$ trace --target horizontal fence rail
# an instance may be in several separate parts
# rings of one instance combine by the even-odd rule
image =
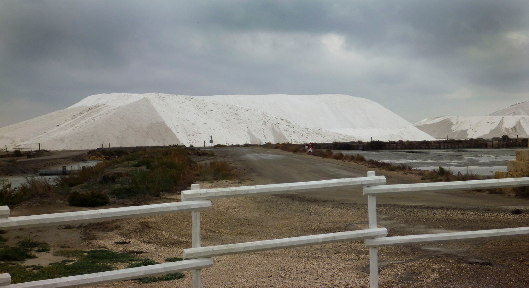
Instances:
[[[416,244],[451,241],[476,239],[483,238],[514,236],[523,236],[529,234],[529,227],[519,227],[515,228],[509,228],[473,231],[457,232],[446,233],[426,234],[401,236],[397,236],[372,239],[366,239],[364,244],[368,247],[391,246],[399,245]]]
[[[210,267],[214,264],[212,259],[194,259],[176,262],[172,262],[146,266],[103,272],[51,279],[1,286],[3,288],[36,288],[69,287],[75,287],[100,284],[104,283],[127,280],[136,279],[144,277],[154,276],[185,271],[193,269],[201,269]]]
[[[362,240],[367,238],[382,237],[387,235],[387,228],[378,228],[376,229],[371,229],[314,235],[296,237],[279,239],[250,242],[205,247],[185,249],[183,254],[184,258],[197,258],[218,256],[241,253],[246,253],[263,251],[313,245],[316,245],[354,240]]]
[[[6,218],[9,214],[9,208],[6,206],[0,207],[0,217],[3,216],[5,218],[0,218],[0,229],[7,229],[37,227],[70,224],[76,224],[129,218],[151,216],[180,212],[185,212],[205,210],[210,208],[212,204],[211,201],[188,201],[184,202],[177,202],[126,207],[70,212],[26,216],[10,217]]]
[[[409,184],[399,184],[379,186],[364,187],[364,195],[375,195],[393,193],[408,193],[415,192],[438,191],[463,190],[499,188],[506,187],[529,186],[529,177],[525,177],[521,178],[508,178],[498,179],[476,180],[465,181],[443,182]]]
[[[234,187],[224,188],[220,188],[193,190],[188,190],[182,191],[182,201],[197,200],[232,197],[253,196],[258,195],[271,194],[288,193],[316,189],[355,186],[360,186],[384,184],[387,179],[383,176],[372,176],[370,177],[348,178],[315,181],[275,184]]]

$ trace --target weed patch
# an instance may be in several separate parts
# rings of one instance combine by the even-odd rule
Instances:
[[[22,248],[18,247],[6,247],[2,249],[0,249],[0,261],[23,261],[27,259],[36,258],[36,255],[33,254],[27,249]]]
[[[180,279],[184,277],[185,276],[184,274],[180,272],[175,272],[177,273],[172,273],[161,276],[155,277],[146,277],[138,279],[137,280],[138,283],[150,283],[162,281],[168,281]]]
[[[74,192],[67,197],[68,204],[72,206],[83,207],[97,207],[106,205],[110,203],[110,199],[107,195],[102,192],[98,191],[91,191],[86,193],[82,193]]]
[[[45,242],[40,241],[36,241],[29,238],[27,238],[20,241],[16,244],[17,247],[22,248],[27,250],[36,249],[36,252],[46,252],[50,250],[49,244]]]
[[[134,263],[129,264],[127,267],[128,268],[133,268],[137,267],[153,265],[158,264],[156,261],[146,258],[148,259],[142,259],[141,261]]]
[[[108,250],[91,250],[84,256],[83,261],[91,262],[96,263],[124,263],[134,261],[141,261],[141,259],[136,258],[129,254],[125,253],[121,253]]]
[[[158,264],[154,260],[148,259],[140,259],[126,253],[122,253],[105,250],[82,251],[78,250],[59,250],[53,254],[57,256],[62,256],[70,258],[74,258],[77,260],[67,259],[57,263],[53,263],[47,266],[38,266],[34,265],[25,267],[16,263],[9,263],[5,261],[21,261],[30,258],[34,258],[34,255],[30,254],[27,249],[17,247],[0,249],[0,260],[4,261],[0,265],[0,269],[10,274],[12,278],[12,283],[18,283],[78,275],[108,271],[116,269],[116,264],[121,263],[127,263],[129,268]],[[181,273],[174,273],[158,277],[149,277],[138,279],[139,283],[149,283],[159,281],[165,281],[182,278],[184,275]],[[35,241],[29,239],[25,239],[19,242],[20,246],[36,248],[43,245],[43,242]]]
[[[16,189],[12,188],[12,186],[10,182],[2,180],[0,183],[0,205],[4,206],[5,205],[12,206],[21,203],[30,199],[34,196],[29,189]]]
[[[213,161],[203,166],[200,172],[200,180],[224,180],[235,179],[236,175],[233,169],[227,162],[223,161]]]

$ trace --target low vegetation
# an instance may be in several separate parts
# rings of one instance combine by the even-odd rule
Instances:
[[[93,250],[89,251],[71,250],[59,250],[54,253],[55,256],[62,256],[68,259],[45,266],[35,265],[25,266],[21,263],[27,259],[36,258],[34,252],[39,252],[50,253],[49,245],[44,242],[37,241],[30,239],[25,239],[20,241],[13,247],[5,246],[0,249],[0,268],[3,272],[11,275],[13,284],[17,283],[86,274],[108,271],[116,269],[124,264],[129,268],[158,264],[154,260],[146,258],[138,258],[130,254],[111,251],[109,250]],[[149,283],[161,281],[166,281],[183,278],[184,274],[178,272],[156,277],[144,277],[135,280],[139,283]],[[181,258],[168,258],[165,262],[172,262],[182,260]],[[48,249],[41,249],[44,247]]]
[[[31,199],[47,199],[56,197],[67,200],[70,205],[84,207],[94,207],[106,205],[120,199],[131,199],[139,197],[159,197],[164,193],[179,193],[198,180],[205,181],[232,179],[236,176],[234,169],[227,163],[223,161],[206,161],[202,165],[191,159],[212,156],[211,152],[201,152],[200,150],[188,149],[181,147],[169,147],[165,148],[149,148],[133,151],[115,149],[111,150],[100,149],[89,152],[89,156],[98,159],[102,159],[102,162],[93,167],[87,168],[68,175],[61,176],[54,186],[41,178],[30,178],[21,187],[14,189],[8,181],[0,181],[0,205],[15,205]]]
[[[16,189],[14,189],[9,181],[0,180],[0,205],[7,205],[12,206],[28,200],[35,197],[42,198],[49,198],[54,196],[56,191],[55,186],[40,178],[30,177],[21,186]]]

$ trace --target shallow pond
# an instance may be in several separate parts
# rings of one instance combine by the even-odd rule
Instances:
[[[458,149],[456,150],[394,150],[372,151],[359,151],[355,150],[339,151],[332,151],[336,153],[341,152],[344,154],[360,154],[370,161],[370,159],[394,164],[404,164],[417,169],[426,170],[438,169],[441,165],[444,169],[448,169],[455,173],[470,173],[482,175],[492,175],[497,171],[507,171],[507,164],[509,160],[515,160],[515,153],[516,149]]]

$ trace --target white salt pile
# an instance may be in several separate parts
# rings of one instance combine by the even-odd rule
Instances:
[[[0,147],[31,147],[40,144],[42,149],[58,150],[89,149],[110,145],[114,147],[123,146],[147,146],[180,144],[198,146],[209,145],[211,137],[215,144],[253,144],[293,142],[292,143],[350,141],[389,140],[432,140],[432,137],[416,128],[408,122],[377,103],[366,99],[344,95],[240,95],[194,96],[172,95],[152,93],[144,94],[113,93],[89,96],[71,107],[9,126],[0,128]]]
[[[495,112],[487,116],[448,116],[425,119],[415,124],[414,126],[438,139],[445,139],[448,137],[452,139],[457,139],[480,138],[489,139],[506,135],[512,138],[528,138],[529,124],[529,102],[523,102]]]

